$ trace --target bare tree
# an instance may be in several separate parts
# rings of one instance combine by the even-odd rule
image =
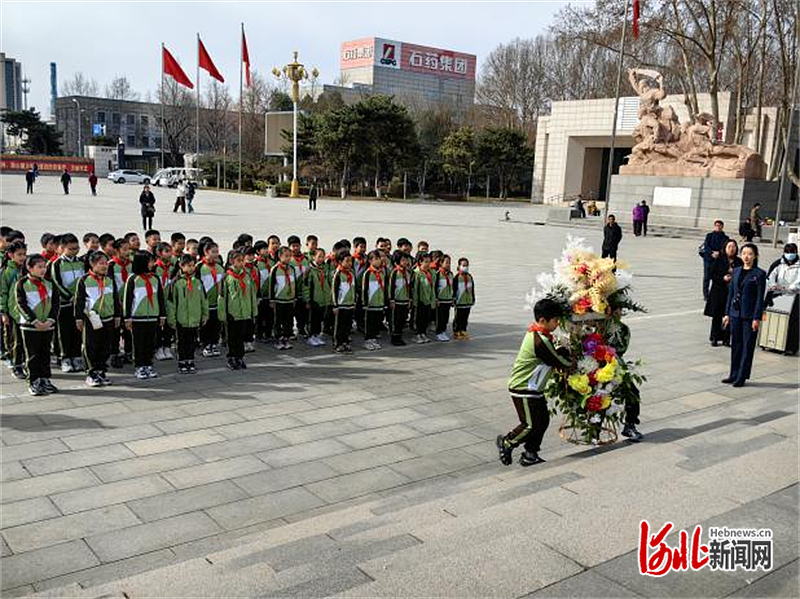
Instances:
[[[188,89],[170,78],[165,80],[164,85],[159,87],[157,95],[160,102],[163,106],[164,115],[163,122],[163,142],[165,150],[171,155],[171,163],[175,165],[182,164],[182,153],[189,148],[194,148],[192,134],[195,124],[195,103],[194,94]]]
[[[61,96],[68,96],[75,95],[80,96],[98,96],[98,85],[95,80],[84,76],[82,72],[76,72],[71,79],[63,81],[61,87]]]
[[[242,151],[245,158],[251,160],[259,160],[264,156],[265,114],[269,105],[269,100],[272,89],[266,80],[257,71],[253,71],[251,77],[251,85],[245,88],[242,99],[243,107],[243,120]]]
[[[235,116],[234,109],[239,107],[234,105],[227,86],[213,80],[206,89],[203,106],[201,106],[201,132],[207,145],[214,153],[219,154],[225,149],[229,151],[232,145],[233,135],[236,125],[234,121]]]
[[[139,100],[139,95],[133,88],[127,78],[123,75],[117,75],[112,79],[111,83],[105,86],[105,97],[112,99],[122,100],[137,101]]]

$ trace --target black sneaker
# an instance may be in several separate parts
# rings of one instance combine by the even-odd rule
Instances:
[[[524,451],[520,457],[519,463],[524,467],[535,465],[547,461],[542,458],[536,452],[532,452]]]
[[[189,368],[187,363],[183,362],[179,362],[178,367],[178,372],[181,374],[189,374]]]
[[[632,442],[639,442],[642,440],[643,436],[636,428],[635,424],[626,424],[623,429],[621,434]]]
[[[727,377],[723,379],[722,378],[721,383],[726,384],[730,384],[734,382],[734,379],[731,377]]]
[[[24,380],[26,377],[24,369],[22,366],[17,366],[13,368],[12,372],[12,376],[17,379],[22,380]]]
[[[59,392],[58,388],[54,385],[50,379],[46,378],[41,379],[43,387],[47,393],[57,393]]]
[[[343,345],[337,345],[339,346],[335,346],[334,351],[337,353],[345,353],[345,346]]]
[[[195,364],[192,360],[192,362],[190,362],[188,366],[189,374],[195,374],[197,373],[197,369]]]
[[[43,396],[48,394],[41,382],[42,379],[38,379],[32,382],[29,386],[29,391],[30,395],[35,396]]]
[[[231,370],[239,370],[240,367],[238,362],[237,359],[233,358],[229,358],[227,362],[227,367]]]
[[[405,346],[406,342],[401,338],[392,338],[391,343],[394,346]]]
[[[107,373],[105,370],[99,373],[100,379],[102,382],[104,386],[108,386],[112,385],[112,381],[108,378]]]
[[[127,365],[133,364],[133,354],[131,353],[125,353],[123,356],[123,364],[129,364]]]
[[[244,359],[237,359],[238,365],[240,367],[238,368],[243,370],[248,368],[247,367],[246,362],[245,363]]]
[[[110,367],[117,369],[122,369],[124,360],[122,355],[113,355],[110,359]]]
[[[512,454],[513,452],[513,448],[505,444],[505,439],[503,435],[498,435],[496,439],[496,446],[498,450],[500,462],[504,465],[508,466],[512,464],[513,460]]]

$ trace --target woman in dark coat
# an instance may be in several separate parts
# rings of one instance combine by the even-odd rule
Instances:
[[[712,319],[709,339],[713,347],[717,347],[720,342],[727,346],[729,345],[729,330],[723,328],[722,323],[725,313],[730,282],[734,268],[742,266],[742,261],[738,256],[738,245],[735,240],[729,240],[726,244],[722,253],[711,263],[710,270],[711,285],[705,308],[704,314]]]
[[[141,212],[143,228],[146,231],[153,228],[153,219],[155,212],[155,204],[156,200],[154,195],[150,189],[149,185],[145,185],[139,199],[141,207]]]
[[[730,284],[726,309],[723,325],[730,328],[731,344],[731,362],[730,375],[721,381],[741,388],[750,377],[756,342],[765,305],[766,279],[766,272],[758,267],[758,247],[751,243],[743,244],[740,254],[743,262],[742,266],[734,270]]]

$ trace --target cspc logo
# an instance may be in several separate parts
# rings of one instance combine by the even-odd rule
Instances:
[[[389,43],[384,43],[383,46],[380,61],[381,64],[387,66],[397,67],[398,65],[396,57],[396,48],[395,44]]]

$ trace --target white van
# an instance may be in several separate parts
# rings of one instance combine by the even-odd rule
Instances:
[[[151,179],[151,183],[156,186],[175,187],[180,179],[184,179],[195,182],[198,186],[202,184],[202,169],[197,168],[169,167],[157,171]]]

